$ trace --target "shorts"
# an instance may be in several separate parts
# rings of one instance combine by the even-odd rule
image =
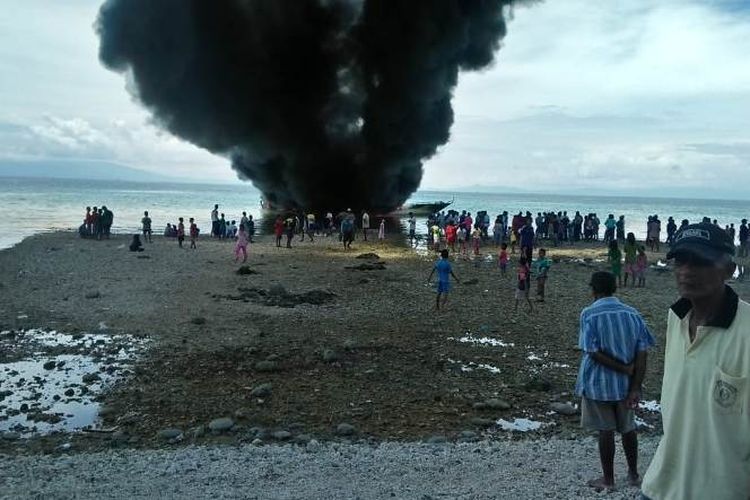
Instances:
[[[525,290],[523,290],[516,288],[515,293],[515,299],[517,300],[521,300],[525,298],[525,294],[526,294]]]
[[[617,401],[601,401],[589,399],[584,396],[581,403],[581,426],[586,429],[592,431],[616,431],[621,434],[625,434],[636,429],[634,410],[628,407],[625,400]]]
[[[627,263],[625,265],[625,274],[629,274],[634,277],[637,273],[636,265]]]
[[[450,290],[450,282],[446,281],[438,281],[437,286],[437,293],[448,293]]]

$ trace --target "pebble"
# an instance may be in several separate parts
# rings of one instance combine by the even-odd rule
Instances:
[[[506,410],[511,408],[511,405],[507,402],[500,399],[496,399],[488,399],[485,403],[487,408],[495,410]]]
[[[353,425],[346,423],[341,423],[337,426],[336,430],[336,434],[340,435],[341,436],[349,436],[355,433],[356,431],[355,427]]]
[[[322,358],[324,362],[330,363],[335,362],[339,360],[339,355],[334,350],[330,349],[324,349],[322,354]]]
[[[273,389],[273,383],[263,383],[253,388],[250,393],[251,397],[263,398],[268,397],[271,393]]]
[[[251,444],[255,446],[260,446],[264,444],[263,440],[257,438],[253,440]]]
[[[82,376],[82,379],[81,379],[84,384],[91,384],[101,379],[97,373],[90,373]]]
[[[88,299],[94,299],[102,297],[99,291],[92,291],[94,292],[89,292],[85,294],[85,298]]]
[[[290,439],[293,435],[288,431],[284,430],[280,430],[272,433],[272,437],[277,440],[282,441]]]
[[[570,416],[578,414],[579,410],[570,404],[565,403],[554,402],[550,404],[550,409],[560,414]]]
[[[494,426],[496,422],[494,420],[485,418],[477,417],[475,417],[470,419],[470,423],[477,426],[484,427],[489,427]]]
[[[55,368],[56,367],[56,363],[53,359],[53,361],[48,361],[43,364],[43,368],[46,370],[51,370]]]
[[[209,424],[209,429],[214,432],[222,432],[230,430],[234,425],[233,419],[226,417],[219,418],[212,420]]]
[[[477,437],[477,433],[475,431],[469,430],[464,430],[459,434],[459,438],[468,440],[469,439],[474,439]]]
[[[263,360],[256,363],[255,365],[255,369],[260,372],[272,372],[277,370],[279,365],[274,361]]]

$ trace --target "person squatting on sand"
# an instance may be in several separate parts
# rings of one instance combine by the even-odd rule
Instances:
[[[435,309],[439,311],[441,303],[441,297],[443,298],[442,303],[443,308],[446,306],[450,289],[450,277],[452,276],[458,284],[460,281],[453,272],[452,267],[449,261],[449,253],[447,249],[443,249],[440,253],[440,258],[434,266],[427,280],[429,285],[433,275],[437,270],[438,280],[436,288],[436,298]]]
[[[143,252],[144,250],[143,246],[141,242],[140,237],[138,234],[134,234],[131,242],[129,246],[129,250],[132,252]]]
[[[693,499],[730,500],[746,500],[750,493],[750,319],[750,304],[742,300],[726,282],[733,276],[735,247],[727,232],[712,223],[700,223],[680,228],[666,257],[674,260],[674,272],[680,298],[668,311],[663,382],[661,392],[663,435],[653,459],[643,479],[642,498],[649,500]]]
[[[628,481],[633,486],[638,486],[640,482],[637,465],[637,437],[634,411],[640,399],[641,386],[646,370],[646,350],[654,344],[654,339],[639,312],[613,296],[617,288],[615,276],[610,272],[599,271],[592,274],[590,284],[594,302],[580,313],[579,347],[583,354],[575,389],[576,394],[581,397],[581,424],[585,429],[599,432],[598,445],[603,476],[589,481],[588,485],[598,490],[613,489],[615,484],[614,473],[615,431],[621,434],[623,447],[628,467]]]

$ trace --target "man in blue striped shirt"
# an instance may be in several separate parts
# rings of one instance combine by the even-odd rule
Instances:
[[[634,410],[639,401],[641,387],[646,367],[646,350],[655,342],[640,313],[633,308],[622,303],[613,295],[616,290],[615,276],[608,272],[594,272],[590,284],[595,302],[581,312],[580,321],[579,348],[584,352],[576,385],[576,394],[582,397],[581,411],[583,428],[599,432],[599,448],[603,477],[590,481],[589,485],[598,490],[614,488],[614,458],[615,450],[614,431],[620,432],[629,471],[628,478],[631,485],[636,486],[640,483],[637,467],[637,439]]]

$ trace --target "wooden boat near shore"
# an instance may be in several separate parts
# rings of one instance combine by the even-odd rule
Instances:
[[[450,201],[424,202],[415,203],[401,207],[392,212],[392,215],[405,216],[411,213],[416,216],[428,216],[443,210],[454,202],[454,197]]]

